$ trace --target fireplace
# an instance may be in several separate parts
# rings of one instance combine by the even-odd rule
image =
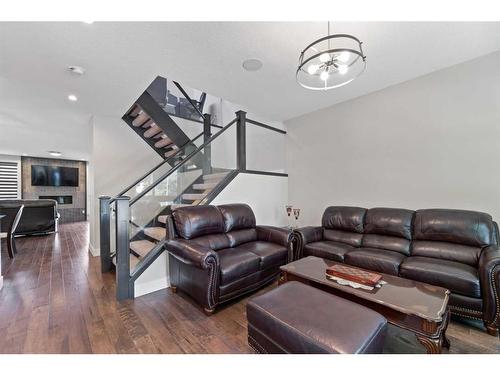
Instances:
[[[39,196],[39,199],[51,199],[57,201],[58,204],[61,205],[69,205],[73,203],[73,197],[70,195],[58,195],[56,196]]]

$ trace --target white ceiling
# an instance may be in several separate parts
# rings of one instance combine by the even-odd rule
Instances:
[[[156,75],[166,76],[242,105],[271,120],[285,120],[402,82],[500,49],[500,23],[403,23],[377,22],[333,23],[333,32],[353,34],[363,41],[364,51],[367,56],[367,71],[350,85],[326,92],[316,92],[303,89],[295,81],[295,71],[299,53],[310,42],[326,33],[326,23],[260,22],[219,23],[190,22],[133,23],[129,22],[63,23],[4,23],[0,24],[0,111],[19,118],[32,119],[37,117],[37,127],[49,123],[74,120],[87,125],[91,114],[120,117]],[[246,58],[257,58],[263,61],[263,69],[257,72],[246,72],[240,65]],[[87,71],[84,77],[74,77],[65,70],[68,65],[82,65]],[[80,100],[76,103],[69,103],[66,98],[69,93],[76,93]]]

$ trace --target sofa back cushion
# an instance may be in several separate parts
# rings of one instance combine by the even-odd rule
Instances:
[[[222,214],[224,221],[224,232],[227,233],[231,231],[243,229],[255,228],[256,224],[256,219],[254,214],[251,208],[246,204],[229,204],[217,206]]]
[[[224,220],[220,210],[214,206],[206,205],[204,206],[194,206],[182,207],[174,210],[172,216],[173,216],[175,228],[180,237],[186,239],[191,239],[205,235],[224,233]]]
[[[374,208],[368,210],[365,217],[364,230],[364,235],[362,241],[362,247],[368,247],[396,251],[405,255],[410,255],[410,242],[412,238],[412,224],[414,215],[414,211],[404,209],[392,208]]]
[[[415,240],[448,242],[475,247],[483,247],[495,244],[495,228],[491,216],[485,213],[473,211],[442,209],[425,209],[416,211],[413,236]]]
[[[229,231],[226,235],[229,241],[229,247],[235,247],[245,243],[253,241],[257,241],[257,232],[256,228],[247,228],[249,229],[244,229]]]
[[[417,241],[412,242],[411,256],[416,256],[427,257],[453,261],[469,265],[475,267],[479,266],[478,265],[481,252],[481,247],[477,247],[453,243],[436,241]]]
[[[366,209],[358,207],[336,206],[331,206],[326,209],[322,218],[322,226],[326,229],[331,229],[357,233],[363,233],[363,225]]]
[[[190,241],[201,246],[209,248],[215,251],[230,247],[231,243],[227,235],[223,233],[216,234],[209,234],[200,236],[195,238]]]
[[[339,242],[350,245],[350,246],[359,247],[361,244],[362,238],[362,234],[353,232],[339,230],[331,229],[324,229],[323,236],[324,240]]]

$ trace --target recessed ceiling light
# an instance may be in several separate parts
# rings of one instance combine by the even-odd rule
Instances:
[[[48,151],[48,152],[51,156],[55,156],[58,157],[62,155],[62,153],[58,151]]]
[[[27,156],[29,154],[25,153],[22,153],[22,156]]]
[[[92,24],[95,22],[93,21],[85,20],[87,21],[81,21],[84,23],[88,24]]]
[[[77,96],[73,94],[69,94],[71,95],[68,95],[68,100],[75,102],[78,100]]]
[[[242,65],[245,70],[250,71],[257,71],[261,69],[263,65],[263,64],[260,60],[256,59],[248,59],[244,61],[243,61]]]
[[[74,65],[75,66],[69,66],[68,69],[70,72],[75,74],[76,75],[83,75],[85,73],[85,69],[83,67]]]

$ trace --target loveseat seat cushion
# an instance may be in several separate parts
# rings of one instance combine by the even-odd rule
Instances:
[[[224,230],[226,233],[232,231],[242,229],[255,228],[256,224],[256,219],[254,214],[251,208],[246,204],[228,204],[224,205],[217,206],[221,212],[224,219]]]
[[[217,254],[219,258],[221,278],[220,282],[221,286],[227,284],[260,270],[260,266],[261,260],[259,256],[247,250],[235,248],[227,248],[218,251]]]
[[[304,248],[304,256],[314,256],[335,261],[342,262],[344,261],[344,257],[346,253],[355,249],[355,247],[348,245],[344,243],[331,241],[320,241],[307,244]]]
[[[401,264],[400,271],[400,276],[410,279],[446,288],[452,292],[476,298],[481,297],[480,283],[477,271],[474,267],[461,263],[446,260],[423,257],[413,256],[408,258]]]
[[[445,209],[425,209],[416,211],[414,226],[414,240],[421,240],[450,242],[465,245],[480,247],[491,245],[495,243],[495,228],[491,216],[485,213],[473,211]]]
[[[371,248],[362,248],[356,249],[345,254],[344,259],[345,263],[362,268],[392,275],[398,275],[400,265],[406,257],[398,252],[387,250]]]
[[[366,209],[358,207],[338,206],[331,206],[326,209],[322,218],[322,226],[326,229],[334,229],[358,233],[363,233],[363,225]]]
[[[172,215],[177,233],[184,239],[190,239],[209,234],[224,233],[224,221],[221,212],[216,206],[204,205],[202,206],[191,206],[179,208],[173,211]]]
[[[216,234],[209,234],[200,236],[191,240],[189,240],[198,245],[206,247],[216,251],[222,249],[230,247],[230,241],[226,234],[222,233]]]
[[[286,264],[288,253],[287,248],[271,242],[257,241],[251,241],[253,242],[248,242],[236,247],[234,250],[237,251],[241,251],[250,252],[254,254],[259,257],[260,261],[260,269],[264,270],[273,266],[280,266]]]

